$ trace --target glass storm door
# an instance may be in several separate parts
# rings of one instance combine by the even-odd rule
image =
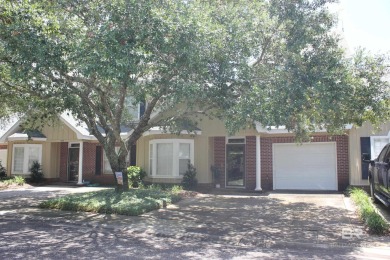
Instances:
[[[69,149],[69,153],[68,158],[69,158],[68,165],[68,181],[77,181],[78,179],[79,160],[79,149],[81,148],[74,148],[70,147]]]
[[[227,144],[226,149],[226,186],[233,186],[242,187],[244,186],[245,168],[245,144]]]

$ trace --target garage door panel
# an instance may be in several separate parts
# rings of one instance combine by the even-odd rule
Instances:
[[[273,149],[273,162],[274,184],[274,189],[321,190],[337,190],[336,153],[336,145],[333,141],[328,143],[313,143],[300,145],[292,144],[274,144]]]
[[[284,180],[279,180],[278,183],[280,186],[285,187],[284,190],[334,190],[331,188],[333,184],[334,183],[326,180],[324,180],[313,182],[313,185],[309,188],[303,183],[299,180],[291,181],[292,180],[288,180],[282,181]]]

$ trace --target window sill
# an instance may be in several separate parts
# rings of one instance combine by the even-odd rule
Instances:
[[[147,178],[152,179],[181,179],[184,177],[182,176],[152,176],[148,175]]]

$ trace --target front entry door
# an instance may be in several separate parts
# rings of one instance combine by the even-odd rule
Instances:
[[[74,148],[70,147],[69,150],[69,154],[68,159],[69,157],[68,164],[68,181],[77,181],[78,179],[79,160],[79,149],[81,148]]]
[[[233,186],[239,187],[243,187],[245,183],[245,144],[227,144],[226,149],[226,186],[235,187]]]

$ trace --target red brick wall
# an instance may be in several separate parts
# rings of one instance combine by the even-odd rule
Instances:
[[[341,191],[347,187],[349,183],[349,161],[348,156],[349,152],[348,147],[348,136],[344,135],[332,136],[323,135],[325,136],[314,136],[311,142],[328,142],[335,141],[337,149],[337,164],[338,186],[338,190]],[[268,138],[261,138],[261,185],[263,189],[268,190],[273,190],[273,183],[272,144],[275,143],[294,143],[294,137],[270,137]]]
[[[108,184],[115,184],[115,180],[113,176],[113,174],[103,174],[103,170],[101,175],[95,175],[96,169],[96,147],[101,145],[98,143],[86,143],[86,141],[83,145],[83,180],[92,181],[93,183]]]
[[[115,184],[114,178],[112,174],[107,174],[95,175],[96,147],[100,144],[96,143],[92,143],[84,142],[83,145],[83,180],[93,181],[93,183],[108,184]],[[68,142],[62,142],[60,149],[60,169],[59,180],[65,182],[67,181],[68,157]]]
[[[340,136],[335,136],[333,137],[336,142],[337,148],[337,161],[338,181],[338,190],[341,191],[345,190],[349,184],[349,140],[347,135],[338,135]]]
[[[3,149],[7,149],[7,145],[0,145],[0,150]]]
[[[253,190],[255,189],[256,185],[256,137],[254,136],[247,136],[246,139],[245,153],[246,173],[245,180],[245,185],[246,189]]]
[[[256,136],[246,136],[245,155],[245,188],[251,190],[255,190],[256,180]],[[221,168],[220,184],[222,188],[225,187],[226,177],[225,169],[226,157],[226,137],[214,137],[214,165],[215,165]]]
[[[261,149],[260,153],[261,159],[261,188],[265,190],[272,190],[273,188],[273,179],[272,158],[272,144],[274,139],[275,141],[275,138],[260,138],[260,145]]]
[[[214,166],[218,166],[220,168],[221,172],[219,183],[223,189],[224,186],[225,188],[225,161],[226,156],[225,152],[226,146],[226,141],[225,137],[214,137]]]
[[[83,179],[89,179],[95,175],[96,151],[96,146],[100,145],[97,143],[90,143],[84,142],[83,145]]]

